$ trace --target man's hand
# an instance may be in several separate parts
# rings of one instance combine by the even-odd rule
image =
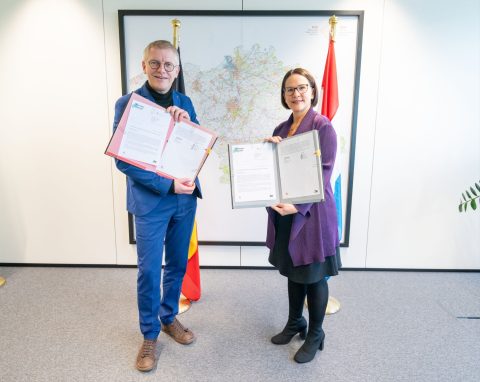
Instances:
[[[277,212],[282,216],[297,213],[298,211],[294,205],[292,204],[280,203],[278,204],[270,207],[273,209]]]
[[[174,182],[174,193],[177,194],[192,194],[195,189],[196,185],[193,183],[191,179],[186,178],[182,178],[180,179],[175,179]]]
[[[190,116],[189,116],[188,112],[176,106],[171,106],[166,109],[171,115],[175,121],[176,122],[178,122],[184,120],[190,120]]]

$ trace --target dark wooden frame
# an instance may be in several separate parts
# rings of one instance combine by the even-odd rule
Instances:
[[[347,196],[344,229],[344,240],[340,243],[341,247],[349,247],[351,213],[354,171],[356,132],[357,124],[358,102],[360,80],[361,58],[363,33],[364,11],[357,10],[353,11],[336,10],[288,11],[216,11],[174,10],[162,11],[164,10],[119,10],[118,13],[120,45],[122,88],[123,94],[126,94],[128,81],[126,67],[125,37],[124,18],[130,16],[166,16],[171,15],[172,17],[181,16],[209,16],[228,17],[232,16],[259,17],[269,17],[288,16],[295,17],[330,16],[334,14],[339,17],[346,16],[354,16],[358,18],[357,28],[355,62],[355,66],[351,131],[351,142],[349,155]],[[248,246],[264,246],[265,242],[213,241],[198,241],[202,245]],[[133,217],[129,214],[128,218],[129,232],[129,242],[135,245],[135,238]]]

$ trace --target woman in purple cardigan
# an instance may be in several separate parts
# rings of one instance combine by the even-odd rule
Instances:
[[[278,334],[272,337],[271,341],[276,345],[287,344],[298,332],[305,341],[293,358],[299,363],[309,362],[314,358],[318,349],[323,350],[325,335],[322,326],[328,300],[328,289],[327,278],[338,274],[338,270],[341,266],[335,201],[330,183],[337,147],[336,133],[328,119],[314,111],[313,107],[318,103],[318,89],[314,77],[304,68],[297,68],[287,72],[282,81],[281,100],[283,106],[293,111],[288,120],[280,124],[266,141],[277,143],[283,138],[313,130],[318,130],[322,157],[322,165],[325,201],[316,203],[294,204],[281,203],[266,209],[269,215],[267,233],[267,246],[270,250],[269,262],[277,268],[281,274],[288,278],[289,315],[285,328]],[[303,305],[307,297],[309,316],[308,334],[306,321],[303,315]]]

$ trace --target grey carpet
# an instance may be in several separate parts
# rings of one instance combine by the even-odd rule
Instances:
[[[390,272],[345,271],[329,281],[330,291],[342,304],[341,312],[326,318],[324,327],[326,333],[325,348],[310,364],[298,365],[292,359],[301,342],[298,336],[287,346],[274,346],[268,339],[284,326],[287,314],[286,279],[273,270],[202,270],[202,299],[178,318],[198,335],[198,340],[191,346],[179,345],[162,333],[159,338],[159,364],[154,371],[144,374],[135,370],[134,361],[141,339],[138,329],[135,290],[137,269],[0,267],[0,274],[8,280],[0,290],[0,381],[247,381],[480,381],[480,319],[459,317],[480,317],[480,273]]]

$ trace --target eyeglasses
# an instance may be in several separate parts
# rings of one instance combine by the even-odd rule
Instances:
[[[162,63],[158,61],[154,60],[152,60],[148,62],[149,67],[153,70],[157,70],[161,67]],[[165,62],[164,61],[163,66],[166,72],[172,72],[175,68],[175,67],[179,65],[176,65],[170,62]]]
[[[285,87],[284,89],[284,93],[289,96],[295,95],[294,94],[296,89],[299,93],[299,94],[303,94],[306,93],[309,87],[309,85],[307,84],[302,84],[295,87]]]

